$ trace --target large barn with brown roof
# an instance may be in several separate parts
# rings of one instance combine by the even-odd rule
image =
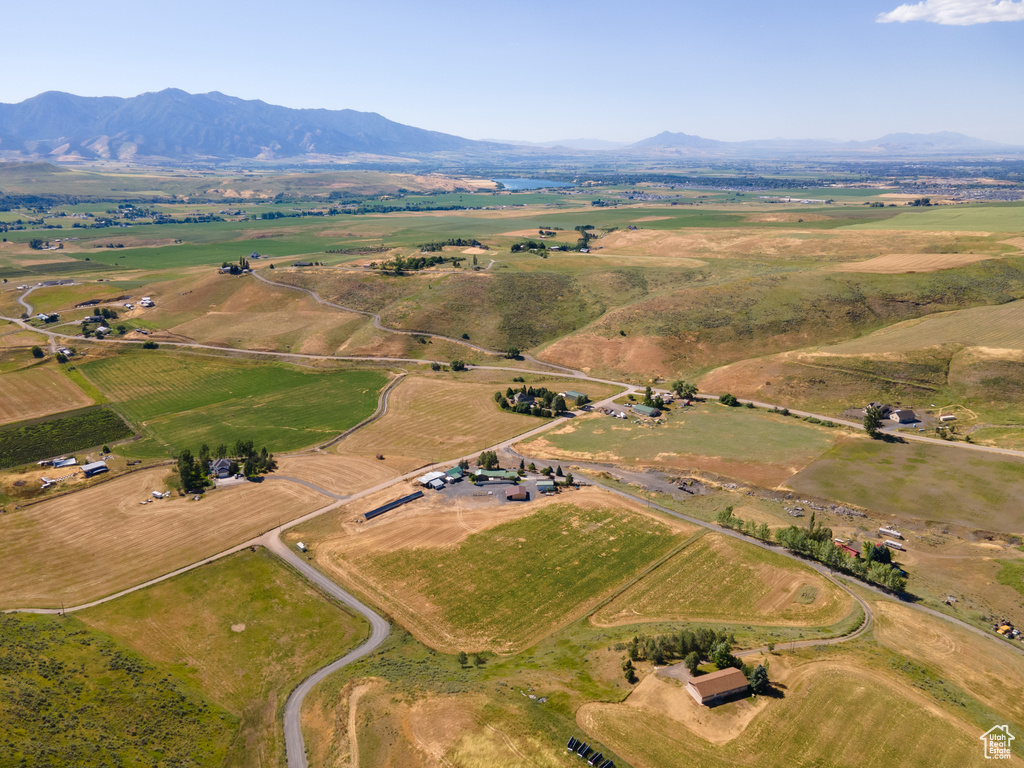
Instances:
[[[735,668],[728,668],[691,679],[686,685],[687,690],[700,705],[710,705],[746,692],[749,687],[747,679],[743,672]]]

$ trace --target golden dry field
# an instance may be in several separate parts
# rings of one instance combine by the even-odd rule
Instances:
[[[155,468],[127,475],[78,492],[0,515],[0,538],[4,543],[5,556],[0,559],[0,607],[50,607],[82,603],[146,581],[219,552],[284,522],[328,504],[331,500],[305,487],[283,482],[250,484],[209,492],[199,501],[177,496],[141,504],[154,491],[163,491],[170,468]]]
[[[541,426],[545,421],[536,417],[501,410],[492,398],[495,392],[517,384],[511,381],[513,373],[501,377],[493,372],[480,371],[452,376],[409,376],[394,388],[389,395],[388,410],[383,417],[340,442],[334,450],[344,455],[371,457],[381,454],[398,470],[405,472],[427,464],[458,458]],[[529,386],[543,386],[556,391],[582,386],[569,379],[544,379],[533,376]],[[587,382],[585,388],[588,395],[595,401],[616,391],[613,387]]]
[[[797,562],[718,533],[707,533],[596,612],[591,621],[596,625],[609,626],[657,621],[726,622],[765,625],[827,626],[838,622],[856,608],[852,598],[822,576]]]
[[[0,424],[25,420],[92,405],[94,401],[57,368],[47,365],[11,372],[0,375]]]

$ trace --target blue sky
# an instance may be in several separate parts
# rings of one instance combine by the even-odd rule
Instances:
[[[17,102],[46,90],[123,97],[174,86],[192,92],[212,91],[289,106],[373,111],[400,122],[470,137],[536,141],[588,137],[631,142],[667,130],[729,140],[777,137],[867,139],[889,132],[958,131],[979,137],[1024,145],[1024,1],[1020,0],[819,0],[698,2],[689,0],[470,2],[456,0],[352,2],[178,1],[161,5],[103,0],[86,3],[57,0],[35,9],[22,2],[4,9],[4,41],[0,49],[0,102]]]

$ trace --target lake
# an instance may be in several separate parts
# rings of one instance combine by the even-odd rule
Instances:
[[[519,178],[491,179],[503,185],[506,190],[513,191],[535,190],[545,188],[570,187],[574,185],[564,182],[537,179]]]

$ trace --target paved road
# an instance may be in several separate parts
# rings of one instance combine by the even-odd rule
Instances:
[[[366,641],[337,660],[313,673],[291,692],[285,704],[284,713],[284,731],[288,768],[307,768],[307,760],[301,728],[301,708],[305,697],[314,686],[332,673],[365,656],[380,646],[389,635],[390,625],[379,615],[311,566],[282,542],[276,534],[267,538],[267,547],[286,562],[329,595],[364,617],[370,623],[371,635]]]

